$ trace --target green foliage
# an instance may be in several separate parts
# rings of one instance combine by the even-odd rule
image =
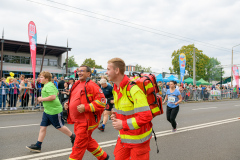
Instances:
[[[171,56],[172,60],[172,63],[173,67],[171,68],[172,67],[169,68],[170,72],[180,75],[179,57],[180,53],[185,53],[186,57],[186,68],[185,68],[187,75],[184,76],[189,77],[193,77],[193,48],[195,48],[196,72],[196,78],[197,80],[201,78],[205,79],[207,82],[209,79],[214,80],[219,80],[217,79],[221,78],[221,72],[220,75],[216,72],[220,70],[216,68],[213,68],[217,65],[220,65],[220,62],[216,60],[218,59],[213,58],[209,58],[207,55],[203,54],[203,51],[198,49],[199,48],[194,47],[194,44],[193,44],[186,46],[182,46],[180,50],[179,48],[176,52],[175,49]]]
[[[86,58],[88,59],[85,59],[82,65],[86,65],[90,67],[91,68],[95,67],[96,68],[102,69],[104,68],[100,65],[98,65],[94,62],[96,61],[90,58]]]
[[[140,65],[136,64],[135,69],[135,71],[140,72],[143,70],[145,72],[152,72],[151,69],[151,67],[143,67]]]
[[[74,56],[70,56],[69,58],[68,56],[68,68],[75,67],[79,67],[79,65],[78,65],[76,61],[75,63],[75,59]],[[66,58],[65,61],[66,63]]]

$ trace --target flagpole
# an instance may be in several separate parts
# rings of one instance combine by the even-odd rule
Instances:
[[[4,28],[2,34],[1,47],[1,69],[0,78],[2,78],[3,70],[3,50],[4,44],[3,46],[4,42]]]
[[[43,65],[45,54],[45,53],[47,46],[46,47],[47,43],[47,36],[46,38],[45,45],[44,46],[44,50],[43,54],[41,67],[40,72],[41,74],[43,66]]]
[[[67,52],[66,65],[66,76],[69,76],[67,75],[68,73],[68,38],[67,40]]]

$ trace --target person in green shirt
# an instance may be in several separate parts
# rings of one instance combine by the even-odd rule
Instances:
[[[71,141],[72,145],[73,146],[75,138],[75,134],[70,131],[65,125],[64,127],[63,113],[62,114],[63,109],[58,97],[58,91],[54,84],[51,82],[52,76],[52,74],[46,71],[42,71],[40,74],[40,80],[43,85],[44,83],[44,86],[41,92],[42,97],[38,97],[38,103],[42,102],[43,104],[44,110],[42,118],[42,121],[40,125],[40,129],[37,143],[29,146],[26,146],[26,148],[32,151],[39,152],[41,152],[41,146],[44,139],[46,135],[47,126],[52,125],[58,130],[65,134],[69,136]]]

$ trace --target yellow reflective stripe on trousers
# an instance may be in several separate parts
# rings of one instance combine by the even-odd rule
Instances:
[[[151,109],[151,111],[153,114],[161,110],[159,108],[157,105],[155,108]]]
[[[90,126],[89,125],[88,130],[92,130],[93,129],[97,126],[99,125],[100,121],[98,123],[92,126]]]
[[[131,131],[132,130],[139,129],[140,128],[137,123],[135,118],[129,118],[131,119],[127,119],[127,123]]]
[[[98,148],[92,152],[90,153],[95,154],[101,149],[99,145]]]
[[[123,135],[120,134],[121,141],[122,143],[126,143],[137,144],[142,143],[148,140],[152,137],[152,127],[150,130],[140,135],[125,135],[121,134]]]
[[[69,158],[69,160],[76,160],[78,159]]]
[[[87,94],[87,97],[93,96],[93,94]]]
[[[95,155],[95,157],[99,157],[103,155],[104,151],[102,150],[100,153]]]

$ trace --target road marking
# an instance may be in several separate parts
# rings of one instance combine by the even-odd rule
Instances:
[[[238,117],[234,118],[228,119],[223,120],[206,123],[195,125],[190,126],[186,127],[178,128],[177,132],[171,132],[171,130],[162,131],[160,132],[156,132],[156,137],[160,137],[169,135],[176,134],[188,131],[200,129],[214,126],[224,124],[233,122],[240,121],[240,118]],[[6,159],[4,160],[18,160],[27,159],[31,158],[31,160],[41,160],[48,159],[70,155],[71,153],[72,148],[65,148],[67,149],[63,149],[52,151],[41,153],[30,155]],[[115,146],[117,140],[113,140],[109,141],[101,142],[98,144],[103,148],[109,147],[111,146]],[[58,153],[61,152],[63,153]],[[57,153],[59,154],[56,154]],[[35,159],[32,159],[33,158]]]
[[[194,110],[198,110],[205,109],[209,109],[218,108],[216,107],[209,107],[207,108],[203,108],[191,109]]]
[[[240,106],[240,105],[233,105],[236,106]]]
[[[40,127],[40,124],[27,124],[29,125],[24,125],[10,126],[0,127],[0,129],[7,128],[14,128],[19,127],[32,126],[39,125]]]

